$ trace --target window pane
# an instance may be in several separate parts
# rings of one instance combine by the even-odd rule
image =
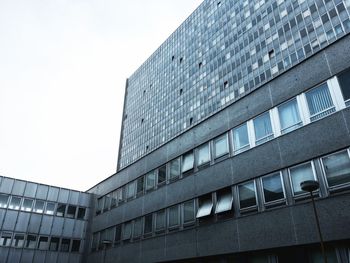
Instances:
[[[54,214],[55,207],[55,203],[50,203],[48,202],[46,206],[45,213],[45,214],[52,215]]]
[[[36,245],[37,236],[33,235],[27,235],[27,236],[25,244],[26,249],[27,248],[33,249],[37,246]]]
[[[171,227],[179,226],[180,222],[179,221],[179,207],[177,204],[176,206],[170,207],[168,211],[169,213],[169,218],[168,225],[171,229]]]
[[[263,177],[262,180],[265,202],[270,202],[282,199],[284,198],[284,193],[280,174],[281,173],[277,173],[272,175]]]
[[[128,222],[124,224],[123,227],[123,240],[126,240],[131,238],[132,228],[132,223],[130,222]]]
[[[169,178],[170,180],[179,177],[180,173],[180,162],[179,158],[176,159],[170,162],[170,171]]]
[[[165,182],[166,180],[166,165],[162,166],[158,169],[158,184],[161,184]]]
[[[103,210],[104,212],[108,210],[110,206],[111,198],[111,197],[109,194],[105,196],[104,197],[105,200],[104,201]]]
[[[65,212],[66,206],[65,204],[58,204],[56,212],[56,216],[62,217],[65,216]]]
[[[86,210],[85,208],[79,208],[78,211],[77,219],[84,219]]]
[[[307,163],[296,167],[290,168],[290,174],[292,185],[294,195],[299,195],[297,194],[306,193],[301,189],[300,184],[302,182],[308,180],[315,180],[315,179],[311,163]]]
[[[132,182],[128,184],[127,183],[126,189],[127,187],[127,199],[133,198],[135,194],[135,181]]]
[[[134,226],[133,237],[140,237],[142,234],[142,218],[139,218],[134,221]]]
[[[9,209],[13,209],[18,210],[20,209],[20,206],[21,198],[12,196],[10,203],[8,207]]]
[[[0,246],[10,246],[11,243],[12,233],[4,232],[2,234],[1,232],[0,242]]]
[[[61,246],[61,247],[60,251],[65,252],[69,252],[70,243],[70,239],[62,239]]]
[[[155,185],[156,176],[155,171],[154,171],[150,172],[150,173],[146,175],[146,191],[153,189],[154,189]]]
[[[0,208],[7,208],[7,207],[9,196],[7,195],[0,194]]]
[[[212,210],[213,204],[211,196],[207,196],[209,197],[201,198],[199,200],[199,205],[196,217],[198,218],[210,215]]]
[[[335,108],[331,97],[330,92],[326,83],[325,83],[320,86],[306,93],[306,97],[309,109],[311,122],[326,116],[335,111]]]
[[[115,242],[119,242],[121,239],[121,235],[122,225],[117,225],[115,231],[115,235],[114,240]]]
[[[190,201],[185,202],[183,206],[184,212],[183,210],[184,217],[183,222],[184,220],[184,223],[194,222],[195,220],[195,206],[194,200],[190,200]]]
[[[185,172],[190,170],[193,169],[194,161],[194,159],[193,152],[189,152],[189,153],[184,154],[182,158],[182,172]]]
[[[255,135],[256,139],[256,144],[258,145],[269,140],[273,138],[272,128],[270,119],[270,115],[269,112],[266,112],[253,120],[254,124]]]
[[[339,82],[342,92],[345,101],[346,101],[350,99],[350,69],[349,69],[344,72],[338,75],[338,78]],[[347,106],[349,106],[348,103]]]
[[[232,206],[233,197],[232,194],[231,189],[228,190],[223,192],[218,192],[217,195],[217,202],[216,206],[215,213],[219,213],[231,210]]]
[[[161,230],[165,228],[166,220],[165,222],[166,217],[165,210],[162,210],[156,213],[156,231]]]
[[[226,154],[229,153],[228,143],[228,139],[227,134],[224,135],[214,140],[214,146],[215,154],[215,158],[217,158]]]
[[[97,203],[96,212],[97,214],[101,212],[102,211],[104,206],[104,202],[105,198],[103,197],[101,197],[97,199]]]
[[[44,250],[47,250],[48,248],[48,237],[45,237],[41,236],[40,238],[39,236],[38,249]]]
[[[297,100],[295,99],[294,99],[278,107],[279,116],[280,118],[281,128],[281,132],[284,133],[289,132],[301,126],[302,124],[298,108]]]
[[[209,145],[208,143],[198,148],[198,161],[197,165],[199,166],[203,164],[207,163],[211,160],[210,159]]]
[[[256,196],[255,185],[254,181],[252,181],[239,185],[238,187],[239,193],[240,209],[242,209],[255,206],[257,205],[256,200]]]
[[[246,123],[234,129],[233,132],[234,149],[235,153],[241,152],[247,149],[249,149],[250,145],[249,146],[249,141],[247,125]]]
[[[22,202],[21,210],[24,211],[30,212],[32,210],[33,200],[31,199],[24,199],[23,204]]]
[[[144,218],[145,222],[144,220],[144,234],[152,233],[153,229],[153,214],[148,214],[150,215],[146,215]]]
[[[15,247],[19,247],[19,248],[23,247],[24,243],[24,234],[15,234],[12,242],[12,246]]]
[[[137,179],[137,194],[142,194],[144,190],[144,176],[141,176],[141,177]]]
[[[346,150],[342,152],[338,153],[328,156],[322,159],[325,171],[328,184],[330,187],[343,184],[348,183],[350,182],[350,163],[349,156]]]
[[[80,245],[81,241],[79,240],[73,240],[72,244],[72,248],[71,251],[74,252],[79,252],[80,248]]]
[[[67,217],[70,218],[75,218],[76,208],[76,206],[73,206],[69,205],[67,211]]]
[[[51,237],[50,243],[49,250],[54,251],[58,251],[59,242],[59,238],[53,237]]]
[[[40,200],[36,200],[35,203],[34,207],[33,212],[39,213],[43,213],[44,209],[44,206],[45,202]]]

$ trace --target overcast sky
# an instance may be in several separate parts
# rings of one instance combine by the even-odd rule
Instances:
[[[84,191],[115,172],[116,168],[125,81],[194,10],[203,0],[5,0],[0,0],[0,175],[80,190]]]

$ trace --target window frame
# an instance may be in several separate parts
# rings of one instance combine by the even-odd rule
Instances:
[[[229,156],[230,154],[230,148],[229,137],[229,133],[227,132],[217,137],[212,140],[213,146],[213,151],[212,149],[213,155],[213,159],[216,160],[225,156]],[[227,152],[219,155],[217,155],[216,150],[216,142],[223,138],[225,138],[226,142]]]
[[[169,166],[167,179],[169,182],[173,182],[177,180],[181,177],[181,171],[182,163],[181,165],[182,159],[181,157],[178,157],[173,159],[169,162]],[[171,177],[172,173],[171,175],[172,169],[171,170],[172,166],[172,163],[174,163],[175,162],[179,163],[178,164],[177,174],[173,177]]]
[[[8,207],[6,208],[13,210],[17,210],[18,212],[21,208],[22,204],[22,198],[17,196],[11,196],[10,200],[8,204]],[[16,204],[13,209],[11,206],[13,205],[12,202],[13,199],[19,199],[18,208],[17,208]]]
[[[284,184],[283,176],[281,171],[276,171],[278,172],[271,173],[267,175],[260,177],[261,186],[262,190],[263,203],[265,206],[266,207],[272,206],[278,204],[285,203],[286,201],[286,190]],[[266,202],[265,193],[264,189],[263,178],[272,176],[277,174],[278,173],[280,178],[282,189],[283,194],[283,198],[282,198],[275,200]]]
[[[279,131],[281,135],[283,135],[296,130],[297,129],[303,126],[302,110],[301,109],[300,105],[299,105],[297,97],[294,97],[280,104],[276,107],[277,111],[276,111],[278,115],[278,119],[280,131]],[[293,102],[291,101],[295,101],[297,110],[298,110],[299,120],[300,118],[299,122],[296,123],[291,126],[284,128],[282,128],[281,116],[280,111],[280,107],[282,107],[289,103]]]
[[[201,196],[197,198],[197,202],[198,206],[197,205],[196,219],[199,219],[209,217],[213,212],[214,202],[212,193],[211,193],[209,194],[208,194]],[[199,215],[201,208],[204,209],[206,209],[201,207],[204,206],[204,202],[207,198],[208,201],[211,200],[210,210],[209,214]],[[202,199],[204,200],[201,200]]]
[[[257,210],[259,205],[259,200],[257,190],[257,184],[255,179],[251,180],[250,180],[243,183],[237,184],[238,203],[239,207],[239,211],[242,213],[250,211]],[[245,207],[243,208],[241,207],[239,186],[242,185],[249,183],[252,182],[253,182],[254,187],[255,199],[256,204],[252,206]]]
[[[309,163],[311,163],[311,167],[313,175],[313,178],[314,180],[319,182],[319,181],[317,177],[314,163],[311,159],[311,161],[305,162],[297,165],[291,166],[293,167],[288,167],[288,173],[287,171],[289,181],[291,188],[292,196],[295,198],[308,196],[309,194],[308,192],[302,191],[301,193],[297,194],[294,193],[294,187],[292,178],[291,173],[291,169],[300,167],[301,166],[305,165]],[[318,193],[319,189],[314,192],[317,193]]]
[[[195,153],[193,149],[189,151],[188,151],[182,155],[180,159],[181,159],[180,166],[180,174],[185,175],[190,173],[193,172],[193,171],[195,167]],[[192,155],[192,166],[186,169],[184,169],[184,158],[185,160],[186,156],[189,156]]]
[[[195,199],[192,199],[182,203],[181,206],[183,216],[182,217],[182,222],[184,227],[195,224],[196,220],[196,204]],[[193,206],[193,217],[191,221],[186,221],[185,223],[185,205],[186,203],[190,203],[191,202]]]
[[[162,209],[155,212],[154,220],[155,222],[154,231],[157,233],[164,232],[166,228],[167,224],[167,211],[166,209]],[[158,219],[157,215],[161,213],[165,214],[164,215],[164,219],[163,226],[161,228],[157,228],[158,224]]]
[[[195,155],[195,164],[197,168],[201,168],[210,164],[212,158],[211,157],[211,149],[210,142],[205,142],[207,143],[204,143],[198,147],[196,148]],[[209,159],[201,163],[199,163],[200,150],[204,148],[207,147],[208,158]],[[187,172],[186,170],[185,173]]]
[[[158,166],[157,173],[157,179],[156,181],[157,187],[161,186],[165,184],[166,184],[167,178],[167,166],[169,165],[165,164],[163,165],[159,167]],[[165,167],[165,176],[163,181],[159,182],[159,180],[160,176],[159,176],[161,168],[162,168]]]
[[[17,248],[23,248],[25,244],[26,236],[24,233],[13,233],[12,239],[11,246]],[[17,240],[22,240],[22,245],[18,246],[18,244],[16,247],[16,243],[19,243],[15,241]],[[23,237],[23,239],[19,239],[17,238],[16,240],[16,237],[20,237],[18,236]]]
[[[145,178],[144,183],[145,183],[144,192],[147,193],[152,191],[155,190],[157,183],[157,177],[156,170],[153,170],[145,174]],[[153,184],[148,185],[148,181],[152,182],[152,178],[153,176]],[[151,179],[149,179],[150,177]]]
[[[272,118],[271,114],[272,115],[270,110],[266,111],[253,118],[252,119],[253,132],[255,141],[255,146],[258,146],[263,144],[275,138],[274,130],[273,125]],[[268,116],[269,122],[270,120],[271,133],[267,134],[262,137],[258,139],[256,133],[256,129],[255,120],[262,117],[267,114]]]
[[[254,147],[251,145],[250,136],[248,121],[247,121],[235,127],[231,130],[231,134],[233,146],[233,151],[234,155],[236,155],[244,152]],[[235,130],[236,130],[242,127],[242,126],[246,126],[247,136],[248,140],[248,144],[244,145],[241,147],[237,149],[236,150],[235,141],[235,137],[234,139],[235,134]]]
[[[233,195],[232,186],[221,189],[215,192],[216,198],[214,213],[215,214],[221,214],[229,212],[233,210]],[[220,206],[220,201],[218,200],[222,199],[220,197],[227,195],[225,194],[230,194],[230,208],[219,211],[218,210],[219,204]]]
[[[10,196],[6,194],[0,194],[0,196],[6,196],[7,198],[6,204],[3,205],[5,206],[0,206],[0,208],[7,209],[9,204]]]
[[[180,206],[181,205],[177,204],[167,208],[167,226],[169,231],[171,231],[175,229],[178,229],[180,227],[181,223]],[[173,225],[170,225],[170,210],[174,208],[177,208],[177,224]]]

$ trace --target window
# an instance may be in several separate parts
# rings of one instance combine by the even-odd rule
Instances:
[[[116,243],[120,242],[121,238],[122,229],[122,225],[117,225],[115,229],[115,231],[114,242]]]
[[[196,218],[199,218],[204,217],[210,215],[213,207],[213,203],[211,194],[204,196],[199,198],[198,202],[199,204],[197,213]]]
[[[181,168],[182,173],[184,173],[190,171],[192,168],[193,170],[194,160],[193,152],[192,151],[187,153],[182,156],[182,170]]]
[[[229,153],[228,137],[227,134],[225,134],[219,137],[214,140],[214,154],[215,158],[218,158],[225,155]]]
[[[36,248],[43,250],[47,250],[48,248],[48,237],[44,236],[40,236],[39,238],[38,247]]]
[[[119,188],[118,190],[117,188],[118,195],[117,193],[118,203],[119,203],[123,202],[125,198],[125,194],[123,190],[123,188]]]
[[[242,152],[250,148],[249,141],[247,125],[246,123],[234,129],[233,132],[234,150],[235,154]]]
[[[177,205],[170,207],[168,210],[168,227],[170,228],[174,228],[179,227],[180,223],[179,205]]]
[[[149,214],[144,217],[144,234],[148,234],[152,233],[153,229],[153,214]]]
[[[0,246],[10,246],[12,237],[12,233],[7,232],[3,232],[1,233],[0,242]]]
[[[118,190],[116,190],[112,192],[111,195],[111,202],[110,207],[111,209],[117,206],[118,200],[117,202],[118,196]]]
[[[126,198],[129,199],[133,198],[135,195],[135,189],[136,191],[135,185],[136,181],[135,181],[128,183],[126,186]]]
[[[155,188],[156,176],[155,171],[153,171],[151,172],[146,175],[146,191],[149,191]]]
[[[45,202],[40,200],[36,200],[35,203],[34,207],[33,212],[38,213],[42,213],[44,212],[44,208]]]
[[[54,251],[58,251],[59,242],[59,238],[55,237],[51,237],[50,243],[49,250]]]
[[[170,162],[170,166],[169,179],[171,180],[175,180],[175,179],[179,178],[180,174],[180,159],[178,158],[176,159],[175,159]]]
[[[79,240],[74,240],[73,239],[72,244],[71,252],[79,252],[80,250],[80,245],[81,241]]]
[[[76,208],[77,210],[76,206],[73,206],[69,205],[67,211],[67,217],[70,218],[75,218]]]
[[[278,111],[280,120],[281,128],[281,133],[283,134],[291,131],[303,125],[300,116],[297,101],[298,100],[294,99],[283,104],[278,107]]]
[[[224,212],[229,211],[232,209],[232,205],[233,199],[231,188],[228,188],[217,192],[217,201],[215,211],[216,214]]]
[[[162,211],[158,211],[155,216],[156,224],[155,229],[156,231],[160,231],[165,229],[166,219],[166,215],[165,210],[160,210]]]
[[[65,216],[66,205],[64,204],[58,204],[56,212],[56,216],[63,217]]]
[[[9,196],[7,195],[0,194],[0,208],[7,208]]]
[[[330,155],[326,157],[322,158],[322,161],[326,177],[327,182],[329,187],[332,187],[349,183],[350,181],[350,161],[349,157],[348,152],[347,150],[340,152]]]
[[[37,237],[36,235],[32,235],[31,234],[27,235],[27,236],[25,244],[25,248],[34,249],[36,247],[36,243]]]
[[[241,211],[243,209],[254,208],[257,206],[256,191],[255,183],[254,181],[251,181],[238,185],[239,202]]]
[[[131,238],[132,230],[132,222],[126,222],[128,223],[124,223],[123,228],[123,240],[129,240]]]
[[[81,207],[78,209],[77,219],[84,219],[86,211],[86,209]]]
[[[136,182],[137,182],[137,195],[142,195],[144,191],[144,176],[142,176],[138,178]]]
[[[12,246],[15,247],[22,248],[24,244],[24,240],[25,238],[24,234],[15,234],[13,239],[12,242]]]
[[[108,195],[104,196],[104,199],[103,212],[109,211],[108,210],[110,206],[111,201],[111,197],[109,193]]]
[[[21,209],[22,211],[26,211],[28,212],[32,211],[33,200],[29,199],[24,199],[23,203],[22,204]]]
[[[297,195],[305,193],[300,187],[300,183],[307,180],[315,180],[315,177],[313,169],[312,164],[311,162],[303,164],[290,168],[289,171],[291,183],[292,185],[293,195]]]
[[[323,83],[322,85],[309,91],[305,94],[306,96],[308,106],[310,115],[310,120],[313,121],[317,120],[326,116],[336,111],[328,88],[327,83]]]
[[[65,252],[69,252],[70,243],[70,239],[66,239],[64,237],[61,241],[61,246],[60,251]]]
[[[52,215],[54,214],[55,208],[55,203],[50,203],[49,201],[46,205],[45,214]]]
[[[344,100],[346,104],[346,106],[350,106],[350,69],[347,69],[347,70],[338,75],[338,79],[339,83],[343,96]]]
[[[21,198],[12,196],[10,203],[8,207],[9,209],[13,209],[18,210],[20,209]]]
[[[97,199],[96,214],[100,214],[103,209],[104,205],[105,198],[103,197],[101,197]]]
[[[205,164],[209,162],[210,162],[210,154],[209,143],[206,143],[198,148],[198,155],[197,166],[200,166]]]
[[[161,166],[158,170],[158,185],[160,185],[164,183],[165,183],[166,179],[166,165]]]
[[[261,178],[263,187],[263,191],[265,203],[268,203],[281,200],[282,199],[284,199],[284,192],[282,182],[281,174],[279,172],[274,174],[267,176]]]
[[[257,117],[253,120],[254,125],[255,137],[256,141],[256,145],[262,144],[263,143],[273,138],[273,135],[271,123],[270,116],[269,112],[265,112],[265,113]]]
[[[192,200],[185,202],[183,205],[183,223],[185,224],[194,223],[195,219],[195,204],[194,200]]]
[[[138,218],[137,219],[136,218],[134,222],[134,226],[133,237],[135,238],[139,238],[142,234],[142,218]]]

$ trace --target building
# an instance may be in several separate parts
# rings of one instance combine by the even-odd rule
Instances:
[[[322,262],[315,220],[309,196],[300,189],[300,182],[311,179],[320,182],[316,203],[329,262],[349,262],[350,258],[350,100],[350,0],[263,0],[259,1],[205,0],[188,19],[173,33],[127,81],[126,86],[118,165],[116,173],[83,193],[3,177],[0,187],[0,205],[1,221],[0,258],[7,262],[100,262]],[[55,207],[48,215],[45,209],[35,210],[37,199],[47,204],[55,202]],[[32,235],[37,235],[37,241],[33,247],[27,247]],[[83,219],[78,215],[81,207],[85,211]],[[29,212],[26,203],[34,204]],[[12,206],[13,197],[19,205]]]
[[[93,239],[88,262],[152,262],[175,261],[204,262],[320,262],[319,239],[310,199],[300,188],[300,182],[309,179],[317,179],[321,185],[316,202],[328,254],[329,262],[349,262],[350,234],[349,218],[350,192],[349,126],[350,72],[350,2],[346,0],[265,0],[261,1],[205,0],[177,30],[127,79],[117,173],[87,191],[98,196],[92,227]]]

